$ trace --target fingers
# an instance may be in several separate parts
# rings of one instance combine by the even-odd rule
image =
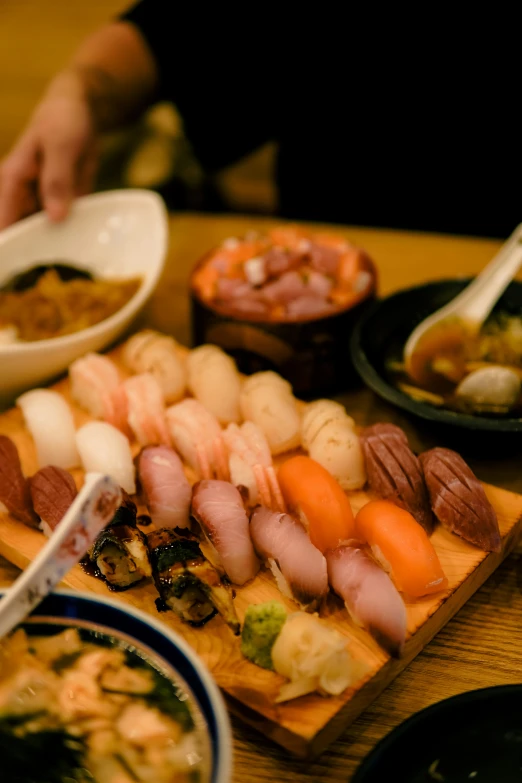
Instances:
[[[54,221],[59,221],[65,218],[68,213],[71,203],[75,195],[77,177],[81,147],[72,140],[49,139],[43,150],[43,157],[40,181],[40,197],[43,205],[50,219]]]
[[[34,185],[38,170],[36,144],[29,138],[22,138],[11,153],[0,166],[0,229],[5,228],[38,208]]]

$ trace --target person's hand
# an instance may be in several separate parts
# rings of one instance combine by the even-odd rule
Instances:
[[[58,221],[66,217],[73,198],[91,191],[97,163],[96,144],[97,136],[93,114],[78,75],[68,72],[57,77],[36,109],[28,125],[10,153],[0,165],[0,229],[5,227],[41,208],[45,209],[51,220]]]

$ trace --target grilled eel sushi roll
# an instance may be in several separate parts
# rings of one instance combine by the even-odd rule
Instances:
[[[203,557],[199,544],[195,536],[185,529],[165,528],[147,535],[155,583],[159,594],[165,605],[179,615],[181,619],[195,626],[203,625],[218,612],[236,636],[240,633],[240,624],[235,610],[231,588],[223,582],[215,568]]]
[[[123,503],[118,510],[110,524],[99,534],[89,553],[89,557],[98,575],[104,579],[113,590],[124,590],[151,576],[152,572],[146,537],[137,526],[136,517],[137,510],[135,505],[127,495]]]

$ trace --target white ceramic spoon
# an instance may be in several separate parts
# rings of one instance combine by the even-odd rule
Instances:
[[[6,635],[28,615],[62,579],[67,572],[82,559],[101,531],[111,520],[121,504],[122,496],[120,486],[111,478],[98,473],[87,474],[84,485],[46,544],[34,560],[7,592],[6,596],[0,600],[0,639]]]
[[[451,317],[460,320],[470,334],[478,332],[494,306],[513,278],[522,264],[522,224],[520,224],[486,267],[462,292],[446,305],[428,317],[417,326],[409,337],[404,349],[404,360],[407,370],[411,365],[411,359],[422,337],[436,325]]]

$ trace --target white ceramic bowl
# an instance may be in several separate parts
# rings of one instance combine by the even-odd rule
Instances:
[[[162,199],[154,192],[143,190],[119,190],[86,196],[76,201],[67,220],[53,225],[43,213],[32,216],[0,232],[0,283],[42,261],[67,261],[89,270],[99,277],[126,278],[141,276],[144,282],[126,305],[104,321],[74,334],[33,342],[0,345],[0,405],[10,401],[23,390],[40,385],[63,372],[73,360],[89,351],[100,351],[121,335],[143,307],[155,288],[163,267],[168,241],[167,213]]]

